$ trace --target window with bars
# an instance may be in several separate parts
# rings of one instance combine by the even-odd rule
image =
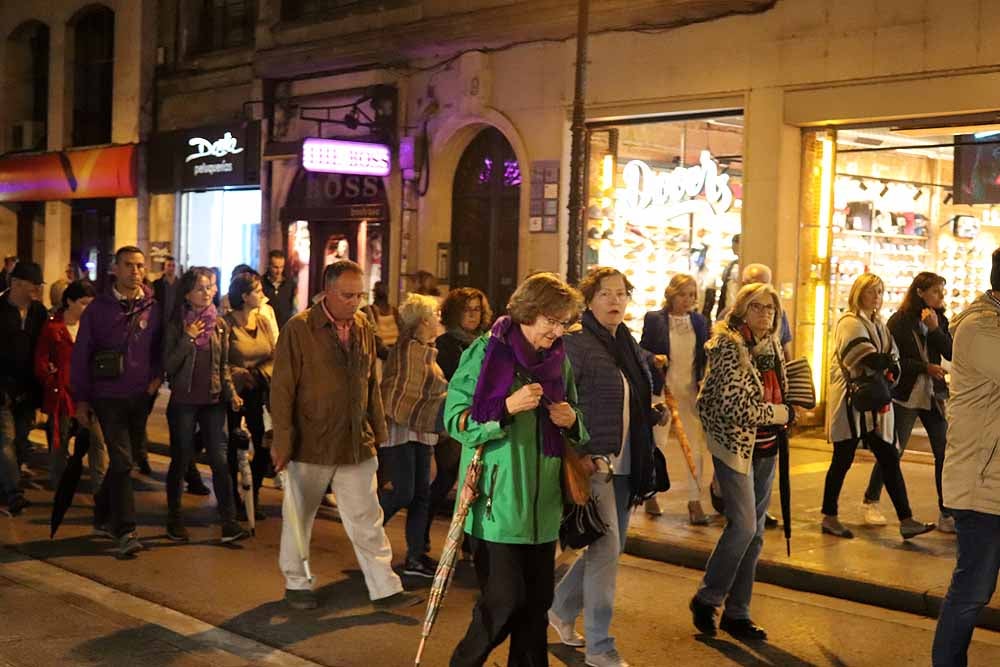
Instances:
[[[103,7],[96,7],[82,15],[75,21],[74,30],[73,132],[72,139],[74,147],[110,143],[112,132],[112,114],[114,74],[114,36],[115,18],[113,10]]]
[[[239,47],[252,44],[254,37],[254,27],[256,19],[256,0],[200,0],[196,17],[197,24],[195,32],[196,37],[191,53],[199,54]]]
[[[413,4],[416,0],[282,0],[281,19],[290,21],[308,19],[332,19],[341,18],[352,14],[374,12],[391,9]]]

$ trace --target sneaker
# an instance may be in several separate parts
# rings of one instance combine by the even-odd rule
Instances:
[[[421,557],[413,559],[407,558],[403,571],[404,575],[414,576],[433,579],[437,570],[438,563],[426,555],[422,555]]]
[[[36,476],[27,463],[22,463],[19,468],[19,476],[24,479],[34,479]]]
[[[237,521],[228,521],[222,524],[221,534],[222,532],[221,541],[223,543],[229,543],[244,539],[249,537],[249,533],[241,527]]]
[[[282,476],[279,474],[275,474],[272,480],[275,489],[281,490],[283,488],[282,481]]]
[[[736,639],[746,640],[767,641],[767,636],[766,631],[749,619],[732,619],[723,614],[719,626],[723,630]]]
[[[138,539],[136,533],[132,532],[123,535],[118,538],[118,546],[116,558],[120,559],[124,559],[128,558],[144,548]]]
[[[613,649],[607,653],[596,655],[586,655],[585,660],[585,664],[590,667],[630,667],[628,663],[618,654],[617,650]]]
[[[821,525],[821,533],[827,534],[847,539],[853,539],[853,532],[842,524],[836,516],[824,516]]]
[[[716,608],[701,601],[695,595],[690,602],[689,607],[693,615],[693,623],[698,630],[704,635],[711,637],[715,636],[717,632],[715,618],[716,612]]]
[[[168,520],[166,526],[166,535],[169,540],[182,543],[190,541],[190,537],[188,532],[182,521],[180,519]]]
[[[920,535],[933,531],[936,527],[934,523],[923,523],[916,520],[911,517],[900,522],[900,532],[903,539],[907,540]]]
[[[200,496],[207,496],[211,494],[211,490],[205,485],[203,481],[199,479],[197,482],[192,482],[187,484],[186,490],[188,494]]]
[[[778,519],[769,512],[765,512],[765,528],[770,529],[776,528],[778,525]]]
[[[105,523],[95,524],[92,532],[93,536],[103,538],[114,540],[115,537],[109,525]]]
[[[298,610],[311,610],[318,608],[318,600],[316,594],[310,590],[300,590],[286,589],[284,597],[285,602],[292,608]]]
[[[13,517],[20,515],[24,509],[32,505],[32,503],[24,495],[18,495],[9,501],[7,509],[8,513]]]
[[[887,520],[881,510],[878,502],[865,502],[862,506],[864,521],[867,525],[874,526],[883,526],[887,525]]]
[[[950,515],[940,514],[937,524],[937,530],[943,533],[953,534],[956,533],[955,518]]]
[[[555,631],[561,643],[567,646],[574,647],[582,647],[586,644],[584,637],[576,631],[574,625],[563,621],[550,609],[548,612],[548,618],[549,624]]]
[[[420,604],[423,600],[420,596],[405,591],[401,591],[389,596],[373,600],[372,603],[376,608],[383,610],[390,610],[408,608]]]

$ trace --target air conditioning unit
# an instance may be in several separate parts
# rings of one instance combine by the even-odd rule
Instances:
[[[10,137],[11,142],[8,150],[40,150],[45,148],[42,144],[45,137],[45,123],[40,121],[27,120],[23,121],[16,121],[12,124]]]

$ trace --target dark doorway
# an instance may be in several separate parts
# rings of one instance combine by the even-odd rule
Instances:
[[[44,204],[39,202],[29,202],[15,205],[17,213],[17,255],[20,259],[33,261],[35,256],[35,235],[36,227],[44,224]]]
[[[71,224],[71,262],[78,268],[80,275],[102,286],[109,271],[115,250],[114,242],[115,234],[115,199],[96,199],[94,200],[77,200],[72,203]]]
[[[495,313],[504,311],[517,283],[517,265],[521,171],[513,149],[502,133],[491,127],[480,132],[466,149],[458,165],[454,180],[451,243],[451,287],[471,286],[486,292]]]

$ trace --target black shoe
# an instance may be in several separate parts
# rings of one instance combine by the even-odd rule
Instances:
[[[128,558],[144,548],[134,532],[118,537],[118,545],[116,557],[121,560]]]
[[[717,631],[715,618],[716,610],[713,606],[703,603],[696,596],[691,599],[689,607],[693,615],[693,623],[698,631],[705,635],[712,637],[716,635]]]
[[[421,557],[414,559],[407,559],[403,571],[404,575],[414,576],[426,578],[433,578],[436,572],[438,563],[426,555],[421,555]]]
[[[147,476],[151,476],[152,472],[148,459],[144,459],[139,462],[138,467],[140,474]]]
[[[730,619],[723,613],[719,626],[723,630],[735,638],[742,640],[749,640],[766,641],[768,637],[766,631],[749,619]]]
[[[287,604],[292,608],[298,610],[311,610],[318,608],[318,602],[316,594],[310,590],[298,590],[286,589],[284,597]]]
[[[8,502],[8,512],[12,517],[20,515],[24,509],[32,505],[31,501],[22,495],[17,495]]]
[[[244,539],[249,537],[249,533],[241,527],[239,523],[235,521],[228,521],[222,524],[222,532],[221,541],[224,543],[229,543]]]
[[[372,603],[375,607],[382,610],[401,609],[415,606],[421,603],[423,599],[415,594],[404,591],[402,591],[389,596],[375,600]]]
[[[778,526],[778,519],[774,516],[767,512],[765,515],[765,528],[770,529],[774,528]]]
[[[211,490],[205,485],[203,481],[199,479],[197,482],[189,482],[187,485],[187,493],[192,495],[203,496],[207,496],[211,494]]]
[[[92,532],[93,536],[112,540],[116,539],[109,524],[105,523],[95,523]]]
[[[190,538],[188,531],[179,518],[177,519],[168,519],[166,527],[166,534],[168,539],[175,542],[189,542]]]

